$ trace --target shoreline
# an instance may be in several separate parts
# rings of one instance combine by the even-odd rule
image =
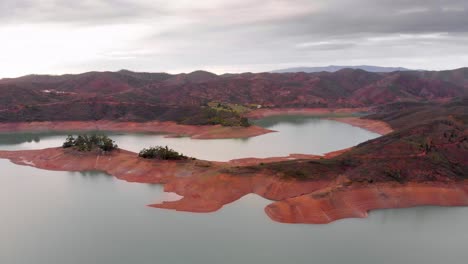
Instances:
[[[293,115],[316,116],[321,117],[340,116],[344,116],[348,117],[352,114],[369,112],[371,108],[362,107],[364,108],[269,108],[271,109],[265,108],[257,109],[250,112],[245,116],[252,119],[257,119],[274,116],[281,115]]]
[[[253,137],[275,132],[258,126],[242,127],[224,127],[220,125],[207,126],[181,125],[174,122],[161,122],[157,121],[145,122],[125,122],[103,121],[63,121],[58,122],[48,121],[49,122],[11,123],[0,123],[0,133],[29,132],[59,132],[78,131],[82,132],[97,131],[140,133],[161,133],[168,134],[167,137],[181,137],[186,136],[195,139],[217,139],[240,138],[246,138]]]
[[[261,109],[255,110],[247,114],[247,117],[253,119],[258,119],[281,115],[288,115],[313,116],[344,123],[370,131],[382,135],[388,134],[394,131],[388,123],[382,121],[367,119],[361,117],[353,116],[354,114],[359,113],[369,112],[370,108],[340,108],[336,109],[322,108],[280,108],[278,109]]]
[[[248,194],[256,194],[273,201],[263,209],[272,220],[283,223],[325,224],[344,218],[363,218],[368,216],[368,211],[379,209],[409,207],[427,205],[452,206],[468,206],[468,181],[436,181],[427,183],[412,181],[402,184],[394,182],[362,183],[343,180],[333,177],[308,181],[282,179],[263,171],[249,171],[248,166],[262,162],[277,162],[281,158],[233,160],[229,162],[215,162],[199,160],[175,161],[147,160],[138,157],[136,153],[120,149],[103,155],[98,152],[83,153],[70,149],[50,148],[41,150],[11,151],[0,151],[0,159],[8,159],[14,164],[55,171],[86,171],[95,170],[104,172],[123,181],[156,184],[164,184],[164,192],[173,192],[183,197],[179,200],[147,205],[150,207],[198,213],[214,212]],[[339,151],[320,156],[294,155],[282,158],[288,160],[292,158],[309,160],[333,157],[343,152]],[[241,171],[243,166],[247,171]]]
[[[348,124],[352,126],[358,127],[378,134],[381,135],[385,135],[393,132],[394,131],[391,127],[390,125],[385,122],[377,120],[374,120],[356,117],[338,117],[336,118],[328,118],[326,119],[331,120],[339,122]]]
[[[54,121],[34,122],[0,123],[0,133],[31,132],[59,132],[78,131],[82,132],[97,131],[140,133],[162,133],[167,134],[166,137],[189,137],[192,139],[214,139],[247,138],[254,137],[276,132],[268,129],[253,125],[249,127],[226,127],[219,125],[182,125],[171,121],[163,122],[158,121],[140,122],[121,122],[101,120],[97,121]],[[350,115],[360,112],[365,112],[369,110],[368,108],[345,108],[339,109],[317,108],[288,108],[286,109],[260,109],[250,112],[245,116],[251,119],[258,119],[272,116],[285,115],[293,115],[316,116],[322,118],[352,125],[378,134],[383,135],[393,132],[393,129],[386,123],[382,121],[366,119]]]
[[[410,208],[420,206],[445,206],[449,207],[462,206],[468,206],[468,181],[462,181],[457,183],[431,182],[427,183],[411,182],[405,184],[389,183],[382,183],[370,185],[361,185],[345,187],[343,186],[336,186],[332,188],[325,188],[312,193],[275,202],[266,206],[265,213],[272,219],[278,222],[284,223],[327,224],[338,220],[352,218],[367,218],[372,210],[389,209]]]

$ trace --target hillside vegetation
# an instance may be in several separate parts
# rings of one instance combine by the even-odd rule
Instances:
[[[250,170],[258,172],[263,171],[267,174],[287,179],[310,180],[330,179],[340,177],[350,183],[355,182],[363,183],[390,182],[402,183],[411,182],[448,182],[468,179],[468,105],[465,99],[439,105],[418,105],[408,106],[403,110],[394,110],[387,113],[377,115],[373,117],[388,121],[396,131],[387,135],[365,142],[338,156],[330,159],[289,161],[250,167]]]
[[[226,126],[248,126],[247,121],[241,118],[246,112],[257,107],[266,108],[286,108],[319,107],[334,108],[373,107],[396,103],[408,103],[441,102],[468,95],[468,69],[439,72],[425,72],[413,71],[382,73],[368,72],[362,70],[344,69],[336,72],[302,73],[250,73],[217,75],[207,72],[199,71],[188,74],[142,73],[128,71],[110,72],[92,72],[75,75],[49,76],[45,75],[33,75],[12,79],[0,79],[0,122],[58,121],[77,120],[87,121],[100,120],[133,121],[139,122],[152,120],[173,121],[184,124],[220,124]]]

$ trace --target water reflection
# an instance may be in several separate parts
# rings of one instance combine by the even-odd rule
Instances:
[[[5,133],[0,133],[0,146],[16,145],[26,143],[39,143],[43,140],[53,139],[59,137],[65,139],[67,135],[87,134],[106,135],[121,135],[126,133],[99,131],[95,131],[83,132],[70,131],[54,132],[27,132]],[[150,135],[156,135],[155,133]],[[145,134],[141,133],[143,135]]]
[[[270,128],[280,124],[301,125],[303,125],[309,123],[316,123],[320,122],[321,118],[312,117],[308,116],[292,115],[288,115],[290,116],[273,116],[251,121],[253,123],[256,125],[261,126],[266,128]]]
[[[43,133],[42,134],[34,133],[13,133],[15,134],[7,133],[0,133],[0,145],[11,145],[25,143],[32,143],[32,142],[36,143],[40,142],[41,138],[47,136],[47,134]]]
[[[111,175],[109,175],[105,173],[98,171],[80,171],[82,172],[78,172],[81,176],[88,177],[88,176],[90,177],[97,178],[95,177],[105,178],[114,177]]]

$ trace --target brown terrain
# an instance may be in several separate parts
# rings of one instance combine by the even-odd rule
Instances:
[[[94,152],[86,153],[60,148],[31,151],[0,151],[0,158],[10,159],[13,163],[51,170],[81,171],[100,170],[126,181],[165,184],[165,190],[184,196],[181,200],[152,205],[152,207],[195,212],[211,212],[250,193],[255,193],[273,201],[264,210],[273,220],[288,223],[328,223],[339,219],[353,217],[366,217],[369,210],[427,205],[459,206],[468,204],[468,125],[467,69],[443,72],[411,72],[371,73],[359,70],[342,70],[335,73],[241,74],[219,76],[204,72],[177,75],[123,72],[114,73],[89,73],[81,75],[47,76],[28,76],[17,79],[0,80],[0,97],[4,108],[0,110],[0,130],[9,131],[61,127],[64,121],[70,121],[70,128],[79,127],[83,130],[105,124],[103,129],[118,130],[129,124],[137,131],[142,127],[154,131],[188,135],[198,138],[212,138],[236,129],[242,129],[246,136],[268,132],[255,127],[239,128],[185,126],[160,122],[173,121],[189,125],[212,124],[212,119],[237,118],[227,115],[206,114],[207,104],[214,101],[261,109],[242,114],[252,118],[278,114],[310,114],[333,118],[380,133],[385,135],[349,149],[329,154],[322,157],[297,154],[282,158],[236,160],[225,163],[193,160],[183,161],[157,161],[138,158],[137,154],[122,150],[116,150],[109,153]],[[350,115],[363,110],[371,113],[362,118]]]
[[[158,121],[142,122],[118,122],[112,121],[100,120],[98,121],[67,121],[35,122],[5,123],[0,123],[0,132],[19,132],[23,131],[32,132],[49,132],[72,131],[91,132],[95,131],[118,132],[155,133],[163,133],[168,134],[168,137],[188,136],[194,139],[210,139],[233,138],[245,138],[257,136],[273,132],[273,131],[256,126],[242,127],[229,127],[218,125],[184,125],[169,121],[163,122]],[[370,119],[369,122],[375,122]]]
[[[105,155],[99,152],[85,153],[70,149],[53,148],[44,150],[24,151],[0,151],[0,157],[8,159],[17,164],[31,166],[43,169],[65,171],[86,171],[97,170],[105,172],[122,180],[132,182],[165,184],[165,191],[174,192],[185,197],[181,201],[160,204],[151,206],[155,207],[195,212],[210,212],[218,210],[224,205],[232,202],[249,193],[256,193],[269,198],[289,196],[283,192],[287,189],[291,193],[295,193],[300,190],[315,189],[325,186],[326,182],[312,182],[304,184],[299,182],[287,181],[272,177],[267,177],[263,175],[252,175],[239,177],[228,172],[236,165],[235,169],[242,168],[236,164],[251,164],[255,162],[241,161],[233,161],[229,163],[202,161],[156,161],[139,158],[137,154],[123,150],[117,150]]]
[[[356,113],[364,113],[372,111],[370,108],[266,108],[254,110],[245,115],[252,119],[258,119],[272,116],[283,115],[302,115],[307,116],[330,117],[346,117],[352,115]]]
[[[367,211],[376,209],[408,207],[422,205],[434,205],[455,206],[468,205],[468,135],[466,123],[466,102],[461,101],[439,105],[436,114],[432,106],[421,106],[408,112],[419,117],[418,121],[406,128],[395,127],[396,131],[349,149],[322,156],[293,155],[283,158],[233,160],[227,163],[204,161],[157,161],[138,158],[137,154],[122,150],[117,150],[110,153],[82,153],[74,150],[57,148],[31,151],[0,151],[0,157],[9,159],[15,163],[50,170],[81,171],[96,170],[103,171],[123,180],[135,182],[165,184],[165,190],[184,196],[181,200],[151,205],[152,207],[194,212],[213,212],[251,192],[274,201],[264,209],[273,220],[288,223],[327,223],[343,218],[367,216]],[[382,119],[397,115],[391,111],[380,114]],[[453,114],[447,117],[437,116],[447,110]],[[391,123],[398,124],[399,119],[393,119]],[[400,114],[400,118],[409,118]]]
[[[382,135],[387,134],[393,132],[393,130],[391,126],[384,122],[377,120],[371,120],[363,118],[353,117],[343,117],[339,118],[329,118],[329,119],[349,124],[353,126],[359,127]]]
[[[218,125],[186,125],[180,124],[170,121],[161,122],[161,121],[135,122],[98,120],[99,121],[53,121],[31,122],[16,122],[0,123],[0,133],[25,132],[66,132],[70,131],[91,132],[95,131],[116,132],[153,133],[165,133],[170,137],[187,136],[193,139],[212,139],[235,138],[245,138],[257,136],[275,132],[258,126],[240,127],[233,127]],[[363,128],[379,134],[386,134],[393,131],[387,123],[377,120],[354,117],[348,117],[351,109],[337,109],[332,111],[325,109],[298,109],[290,110],[278,109],[268,111],[254,110],[248,114],[249,118],[255,119],[277,115],[293,115],[330,116],[340,116],[333,114],[339,112],[344,113],[344,117],[330,117],[329,119]]]
[[[468,94],[468,68],[442,72],[406,72],[374,73],[361,70],[344,69],[333,73],[251,73],[216,75],[208,72],[198,71],[189,74],[141,73],[127,71],[111,72],[91,72],[75,75],[50,76],[46,75],[31,75],[13,79],[0,79],[0,122],[63,121],[91,121],[102,120],[142,122],[147,121],[171,121],[191,125],[207,125],[221,123],[233,126],[238,115],[228,111],[214,112],[207,106],[211,102],[219,102],[240,105],[249,109],[264,108],[323,108],[333,109],[344,108],[353,108],[352,112],[373,108],[391,103],[407,102],[445,101]]]

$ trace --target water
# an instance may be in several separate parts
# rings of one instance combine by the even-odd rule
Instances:
[[[178,196],[162,192],[162,186],[124,182],[99,172],[78,173],[45,171],[29,167],[15,165],[5,160],[0,160],[0,264],[68,264],[97,263],[101,264],[156,263],[161,264],[262,263],[373,264],[409,263],[414,264],[466,263],[468,235],[465,231],[468,218],[468,208],[451,208],[429,207],[374,211],[368,219],[345,219],[326,225],[290,225],[273,222],[264,214],[263,208],[271,202],[255,195],[248,195],[217,212],[208,214],[185,213],[151,208],[144,206],[164,200],[175,200]],[[46,147],[63,141],[63,137],[55,135],[32,135],[37,141],[27,142],[25,134],[14,137],[0,136],[0,149],[22,149]],[[278,128],[310,124],[308,120],[292,119],[299,124],[279,122],[269,118],[264,125]],[[145,140],[146,135],[138,135],[132,144]],[[120,135],[130,138],[134,135]],[[270,146],[278,142],[269,142]],[[197,149],[200,154],[204,149]],[[289,152],[300,152],[293,149]]]
[[[449,208],[427,207],[373,212],[368,219],[346,219],[327,225],[290,225],[273,222],[261,210],[270,202],[255,195],[249,195],[215,213],[199,214],[178,212],[149,208],[144,205],[167,198],[159,185],[127,183],[101,173],[87,174],[45,171],[16,165],[0,159],[0,264],[71,264],[94,263],[104,264],[153,263],[229,264],[246,263],[307,263],[330,264],[342,263],[353,264],[379,264],[410,263],[415,264],[466,263],[468,235],[465,231],[468,218],[468,208]]]
[[[297,153],[306,154],[322,154],[350,147],[379,136],[379,135],[357,127],[335,121],[316,118],[295,116],[282,116],[263,119],[255,122],[259,125],[278,132],[251,138],[241,139],[195,140],[188,138],[167,138],[163,135],[145,134],[108,133],[121,148],[137,152],[144,148],[157,145],[168,146],[186,155],[206,160],[221,161],[250,157],[256,157],[260,158],[286,156]],[[40,149],[61,146],[66,137],[67,133],[20,133],[13,135],[6,135],[0,136],[0,149],[5,150],[30,149]]]

